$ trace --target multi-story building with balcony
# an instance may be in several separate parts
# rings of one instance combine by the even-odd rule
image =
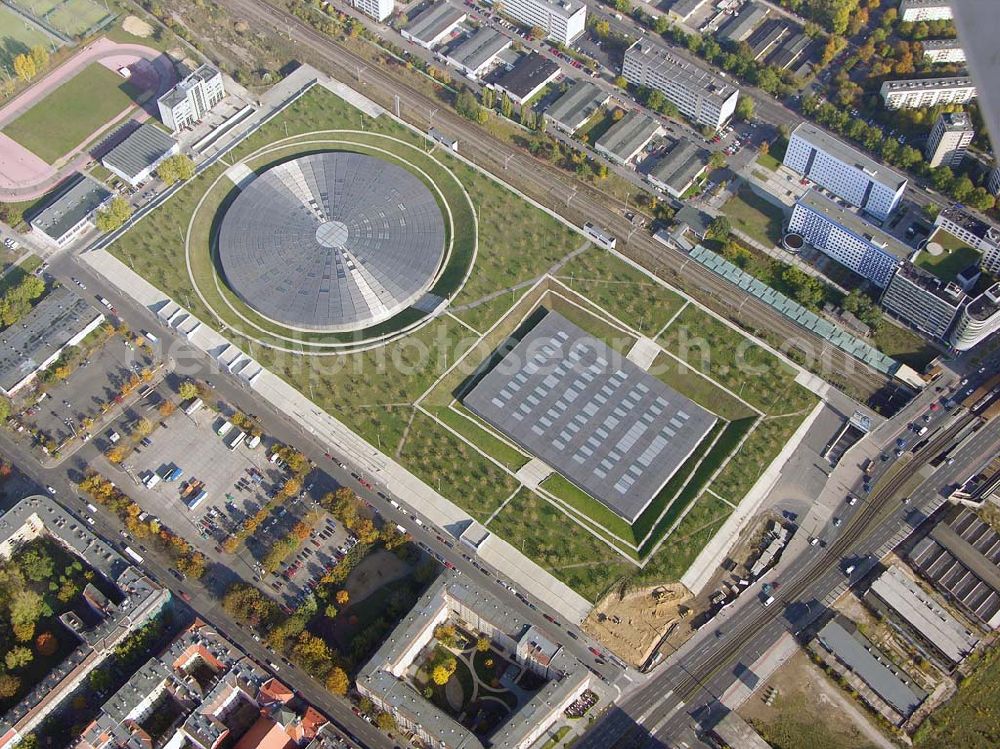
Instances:
[[[942,104],[966,104],[978,95],[975,85],[970,77],[955,77],[920,79],[909,79],[885,81],[879,90],[886,107],[891,110],[914,108],[927,108]]]

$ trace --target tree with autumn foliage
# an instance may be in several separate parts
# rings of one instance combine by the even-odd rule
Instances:
[[[327,690],[336,695],[342,697],[346,695],[350,687],[350,681],[348,676],[344,669],[338,666],[334,666],[327,676],[325,683]]]

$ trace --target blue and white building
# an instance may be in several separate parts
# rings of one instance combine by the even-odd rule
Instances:
[[[814,189],[810,189],[795,204],[789,224],[789,230],[802,235],[807,242],[846,267],[882,288],[887,286],[897,268],[912,252],[905,244],[865,221],[853,211],[826,197]]]
[[[879,220],[884,220],[897,207],[906,189],[907,181],[905,177],[811,124],[802,123],[793,131],[783,161],[784,165]]]

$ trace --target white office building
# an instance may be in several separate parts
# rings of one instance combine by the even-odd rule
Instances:
[[[789,224],[789,230],[802,235],[805,240],[822,252],[881,288],[886,287],[900,263],[912,252],[906,245],[865,221],[860,216],[823,195],[814,189],[810,189],[795,204]]]
[[[936,40],[926,40],[921,42],[924,52],[924,58],[929,61],[936,64],[951,63],[962,63],[966,62],[966,56],[964,50],[957,39],[938,39]]]
[[[580,0],[503,0],[501,13],[528,27],[538,27],[544,30],[547,38],[568,46],[585,31],[586,21],[586,5]]]
[[[967,351],[1000,329],[1000,283],[996,283],[970,302],[963,310],[956,324],[951,336],[952,347],[960,351]]]
[[[885,81],[879,90],[886,107],[891,110],[914,108],[924,108],[950,103],[966,104],[977,96],[977,91],[971,77],[955,77]]]
[[[941,20],[948,20],[953,18],[950,0],[901,0],[899,8],[899,20],[906,22]]]
[[[897,206],[907,186],[907,180],[901,175],[813,125],[803,122],[793,131],[783,160],[784,165],[851,204],[863,210],[880,220],[884,220]]]
[[[164,124],[175,132],[194,125],[202,119],[204,115],[225,97],[223,78],[220,71],[208,65],[202,65],[175,86],[157,101],[160,117]]]
[[[963,112],[955,113],[942,113],[936,121],[929,135],[925,150],[925,155],[930,167],[944,166],[955,167],[961,164],[968,146],[972,141],[975,134],[970,116]]]
[[[391,16],[394,11],[394,0],[350,0],[350,5],[366,15],[382,23]]]
[[[664,48],[641,42],[637,42],[625,52],[622,74],[630,84],[657,89],[684,115],[696,123],[719,129],[733,116],[740,89],[721,78],[712,75],[675,56]]]

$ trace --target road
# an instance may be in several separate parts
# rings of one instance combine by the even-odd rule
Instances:
[[[488,575],[475,566],[487,567],[463,552],[454,540],[392,494],[389,488],[376,485],[370,491],[351,476],[352,466],[341,469],[335,445],[325,444],[292,420],[276,416],[270,408],[262,405],[238,378],[219,370],[217,363],[179,337],[153,314],[95,273],[76,256],[65,252],[52,258],[48,271],[68,284],[70,276],[83,280],[90,295],[107,297],[132,329],[154,330],[173,363],[176,376],[196,378],[211,383],[219,399],[246,413],[256,414],[266,434],[298,449],[338,483],[352,488],[389,522],[404,523],[416,542],[423,543],[461,572],[485,588],[507,608],[533,624],[572,653],[608,684],[627,685],[642,678],[635,671],[626,671],[608,659],[598,662],[588,648],[592,646],[604,651],[600,643],[562,619],[561,614],[545,602],[510,592],[498,582],[504,579],[501,572],[488,568]],[[43,469],[31,450],[0,432],[0,447],[40,488],[49,485],[57,489],[57,497],[72,510],[80,514],[86,502],[79,498],[71,476],[80,474],[92,460],[100,460],[97,446],[89,442],[53,469]],[[217,601],[201,586],[188,581],[180,585],[167,573],[165,565],[147,553],[151,573],[179,594],[181,587],[191,598],[190,604],[197,612],[235,637],[238,643],[264,662],[277,660],[275,656],[253,640],[219,606]],[[281,675],[291,685],[304,694],[326,695],[316,703],[368,746],[381,746],[384,740],[372,726],[353,715],[346,700],[336,699],[304,673],[287,664],[281,666]],[[101,510],[97,530],[106,538],[117,539],[122,528],[117,519]],[[391,506],[390,498],[404,505],[405,515]],[[127,483],[112,474],[111,478],[127,492]],[[409,521],[415,514],[422,518],[423,528]],[[251,572],[251,568],[241,564],[232,571]],[[226,565],[226,557],[213,560]],[[191,529],[177,528],[184,534]]]
[[[954,442],[957,435],[977,417],[958,412],[899,470],[889,472],[838,531],[832,527],[827,531],[833,536],[826,546],[807,546],[800,555],[784,563],[785,573],[772,605],[764,607],[757,596],[743,595],[743,602],[723,619],[706,625],[695,646],[684,649],[679,657],[669,659],[653,679],[632,692],[619,704],[619,708],[600,721],[578,746],[590,749],[634,745],[635,737],[650,731],[653,738],[646,744],[659,746],[690,730],[690,716],[714,704],[730,685],[785,633],[799,634],[827,612],[827,606],[849,583],[860,580],[876,561],[945,501],[940,488],[968,476],[1000,445],[1000,419],[989,422],[955,457],[955,464],[942,466],[909,495],[909,503],[901,503],[902,492],[915,473]],[[843,573],[845,563],[857,566],[849,582]]]
[[[618,251],[748,329],[771,331],[787,349],[811,362],[819,363],[827,378],[848,385],[863,401],[891,383],[887,377],[880,375],[726,281],[692,264],[686,254],[662,244],[624,217],[627,206],[548,163],[493,138],[475,124],[457,115],[449,108],[398,79],[384,69],[329,39],[294,17],[259,0],[223,0],[234,16],[247,20],[260,29],[286,29],[304,53],[321,68],[355,86],[359,68],[362,93],[389,109],[394,109],[394,96],[399,96],[402,117],[419,129],[426,130],[433,112],[434,126],[459,140],[462,154],[479,166],[490,170],[578,226],[588,221],[604,226],[621,239]]]

